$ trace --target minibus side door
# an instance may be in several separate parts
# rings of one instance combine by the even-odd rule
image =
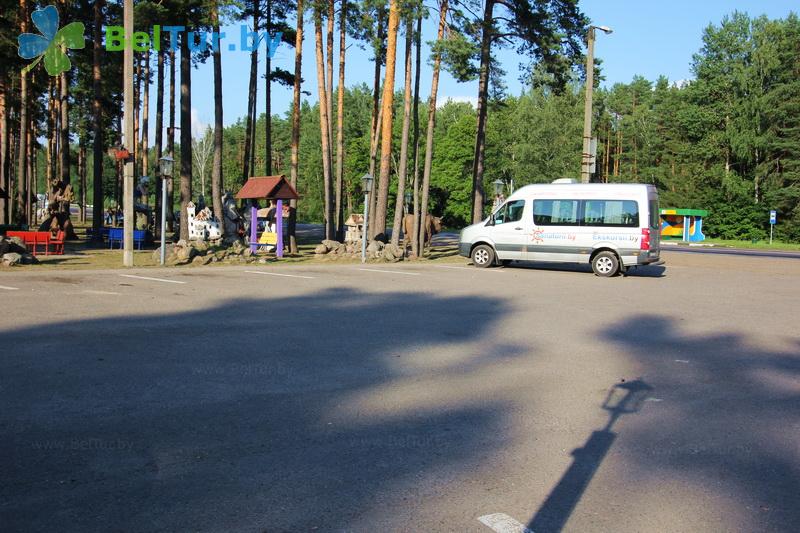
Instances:
[[[502,260],[521,260],[526,258],[525,248],[528,242],[529,234],[531,230],[530,215],[525,215],[526,203],[524,199],[507,201],[490,219],[489,224],[493,225],[491,233],[495,246],[497,257]]]

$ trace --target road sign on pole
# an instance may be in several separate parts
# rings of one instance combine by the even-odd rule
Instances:
[[[774,226],[776,223],[777,219],[777,215],[776,210],[771,210],[770,213],[770,244],[772,244],[773,238],[773,230]]]

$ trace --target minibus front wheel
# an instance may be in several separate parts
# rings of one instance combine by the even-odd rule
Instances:
[[[597,253],[593,256],[591,264],[594,274],[601,277],[611,277],[617,274],[620,269],[620,261],[616,254],[611,251],[605,250]]]
[[[492,266],[495,261],[495,254],[493,248],[486,244],[481,244],[472,249],[471,257],[474,265],[481,268],[486,268]]]

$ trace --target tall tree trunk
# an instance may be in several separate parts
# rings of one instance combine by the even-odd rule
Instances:
[[[412,46],[414,34],[413,18],[409,15],[406,20],[405,63],[404,109],[401,138],[400,160],[398,167],[398,185],[391,241],[395,245],[399,244],[399,238],[404,212],[404,198],[407,173],[410,120],[412,101]]]
[[[327,51],[327,68],[326,72],[327,78],[327,93],[328,97],[327,102],[328,108],[327,110],[329,119],[328,124],[329,134],[329,138],[333,143],[333,81],[334,33],[335,11],[335,0],[328,0],[327,29],[326,37]],[[331,146],[331,169],[333,166],[333,151]]]
[[[370,141],[370,174],[374,176],[375,173],[376,161],[375,155],[378,151],[374,148],[378,142],[378,136],[380,129],[380,119],[379,115],[380,105],[380,93],[381,67],[383,60],[384,8],[380,7],[377,14],[376,33],[376,44],[374,47],[375,60],[373,86],[373,96],[372,123]]]
[[[223,173],[222,169],[223,133],[224,126],[223,121],[222,78],[222,70],[221,51],[219,47],[212,52],[213,60],[214,84],[214,141],[211,182],[212,190],[212,202],[214,213],[220,221],[224,235],[226,222],[223,210],[222,198],[223,192]],[[213,31],[219,33],[220,27],[219,23],[218,0],[213,3],[212,19]]]
[[[296,37],[295,46],[295,61],[293,95],[292,122],[291,143],[291,159],[290,180],[292,185],[296,190],[299,170],[299,149],[301,120],[301,115],[300,104],[301,106],[302,62],[303,24],[303,15],[304,9],[303,0],[297,0],[297,7]],[[292,225],[290,225],[289,237],[290,243],[290,253],[295,255],[298,251],[296,237]],[[296,210],[297,206],[297,200],[291,200],[290,205],[292,209]]]
[[[335,211],[336,215],[337,240],[344,240],[344,209],[342,203],[344,177],[343,179],[344,165],[344,99],[345,89],[345,74],[347,11],[347,0],[341,0],[340,20],[339,61],[337,100],[337,135],[336,140],[337,144],[336,157]]]
[[[164,50],[162,41],[162,45],[157,53],[156,93],[156,105],[155,126],[154,130],[155,136],[154,142],[155,146],[155,165],[160,169],[160,160],[162,156],[163,132],[163,114],[164,82]],[[159,174],[159,178],[156,184],[156,197],[155,197],[157,228],[158,226],[159,234],[166,229],[161,226],[161,218],[160,214],[162,209],[162,189],[166,184],[163,176]]]
[[[191,130],[191,59],[188,40],[184,34],[181,39],[181,56],[180,69],[181,73],[180,104],[181,112],[180,121],[181,125],[180,142],[181,155],[180,184],[180,200],[181,204],[180,225],[180,238],[189,240],[187,206],[192,198],[192,153]]]
[[[484,202],[483,180],[484,170],[485,143],[490,64],[491,60],[491,46],[494,30],[493,14],[494,0],[486,0],[484,15],[482,23],[482,36],[480,50],[480,59],[479,82],[477,109],[477,124],[472,177],[472,223],[480,222],[483,218]]]
[[[390,4],[385,75],[383,89],[382,107],[381,158],[375,223],[372,228],[372,236],[385,233],[388,204],[388,198],[389,182],[391,170],[393,109],[395,71],[397,44],[397,38],[399,22],[399,8],[397,0],[392,0]]]
[[[426,137],[426,145],[421,198],[418,244],[419,256],[423,256],[425,251],[426,221],[428,213],[428,202],[433,153],[433,147],[438,86],[441,67],[441,56],[437,53],[434,58],[430,97],[429,98],[428,119]],[[437,35],[437,41],[441,41],[444,37],[444,33],[446,25],[446,18],[448,7],[448,0],[441,0],[440,7],[440,17]]]
[[[7,74],[3,72],[0,76],[0,224],[7,224],[9,221],[9,211],[8,207],[10,195],[9,162],[9,124],[7,112]]]
[[[272,175],[272,133],[271,110],[271,55],[268,44],[265,56],[265,121],[265,162],[264,167],[266,176]],[[266,9],[265,28],[268,33],[268,42],[271,41],[272,23],[272,0],[266,0]]]
[[[55,110],[55,106],[54,102],[55,98],[53,77],[48,78],[48,102],[47,125],[47,150],[45,174],[48,187],[53,183],[55,176],[55,160],[56,156],[54,146],[56,134],[55,133],[55,127],[57,122],[54,114]]]
[[[117,170],[115,189],[115,211],[122,209],[123,185],[123,164],[122,160],[116,160],[116,172]],[[117,115],[117,127],[118,139],[121,145],[121,143],[123,133],[122,122],[122,114]],[[114,217],[114,226],[116,226],[116,214]]]
[[[26,159],[27,152],[28,106],[28,73],[23,70],[20,76],[20,92],[19,135],[17,156],[18,160],[17,165],[17,175],[16,206],[15,213],[17,218],[17,222],[27,224],[26,215],[26,201],[29,197],[26,187],[26,172],[27,168]],[[20,0],[20,27],[21,33],[27,32],[28,25],[27,22],[29,14],[28,4],[28,0]]]
[[[69,79],[68,72],[63,72],[60,76],[60,93],[61,97],[60,110],[61,114],[60,123],[60,142],[59,140],[61,159],[61,179],[65,184],[69,184],[71,180],[70,173],[70,169],[71,163],[70,158],[69,117]]]
[[[257,85],[258,41],[253,44],[253,49],[251,53],[250,75],[248,89],[248,106],[245,133],[244,158],[242,176],[242,184],[246,181],[254,171],[251,166],[251,160],[252,142],[254,134],[255,124],[253,118],[255,114],[257,91]],[[259,10],[260,0],[253,0],[253,32],[258,33],[260,13]]]
[[[106,0],[94,0],[94,30],[92,34],[92,127],[93,131],[92,148],[92,240],[97,243],[103,242],[103,236],[100,230],[103,226],[103,112],[103,107],[100,100],[102,96],[102,90],[100,86],[100,57],[103,44],[103,6]]]
[[[53,161],[52,159],[53,181],[54,184],[62,179],[62,175],[63,161],[61,157],[61,131],[60,126],[61,116],[61,76],[54,76],[54,91],[52,104],[53,124],[53,135],[51,139],[52,145]]]
[[[171,48],[169,52],[170,60],[169,100],[169,121],[167,143],[167,149],[168,155],[174,159],[175,155],[174,149],[176,109],[175,102],[176,76],[176,55],[175,50]],[[166,215],[168,223],[169,230],[174,232],[174,175],[167,183],[167,211]]]
[[[319,5],[314,5],[314,17],[316,52],[319,101],[320,124],[323,172],[323,187],[325,235],[325,239],[334,239],[332,190],[330,150],[331,146],[329,134],[328,97],[326,85],[324,50],[322,35],[322,16]]]
[[[78,155],[78,173],[80,184],[80,222],[85,223],[87,218],[86,201],[87,197],[86,190],[87,181],[86,170],[86,139],[80,139]]]
[[[413,190],[413,220],[411,240],[412,246],[412,256],[419,257],[419,225],[420,217],[419,176],[419,144],[420,138],[419,111],[420,89],[421,55],[422,13],[417,13],[417,26],[415,36],[415,80],[413,110],[413,150],[412,159],[414,163]]]
[[[142,70],[141,60],[139,54],[134,53],[135,66],[133,99],[134,99],[134,142],[132,148],[134,152],[134,182],[138,182],[138,178],[141,168],[141,142],[139,134],[140,130],[140,114]]]
[[[141,176],[149,176],[149,159],[148,155],[149,143],[149,98],[150,76],[150,49],[148,48],[144,54],[143,81],[142,103],[141,134]]]
[[[27,131],[27,154],[26,159],[28,167],[26,173],[26,184],[25,189],[28,193],[26,196],[26,218],[31,225],[36,225],[37,220],[33,210],[31,198],[35,196],[36,190],[34,186],[34,147],[35,143],[34,130],[34,122],[30,116]],[[31,85],[34,86],[33,79]]]

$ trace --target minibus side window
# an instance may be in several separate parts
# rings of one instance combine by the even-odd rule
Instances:
[[[534,224],[539,226],[556,225],[576,226],[579,225],[579,206],[580,202],[577,200],[557,199],[559,200],[534,200],[533,205],[533,212]]]
[[[523,215],[525,200],[516,200],[505,203],[494,215],[493,220],[494,224],[500,224],[518,221],[522,219],[522,213]]]
[[[660,213],[657,199],[650,199],[649,203],[650,219],[650,229],[660,229]]]
[[[584,204],[584,214],[582,224],[584,226],[623,227],[639,227],[639,213],[638,202],[631,200],[586,200]]]

